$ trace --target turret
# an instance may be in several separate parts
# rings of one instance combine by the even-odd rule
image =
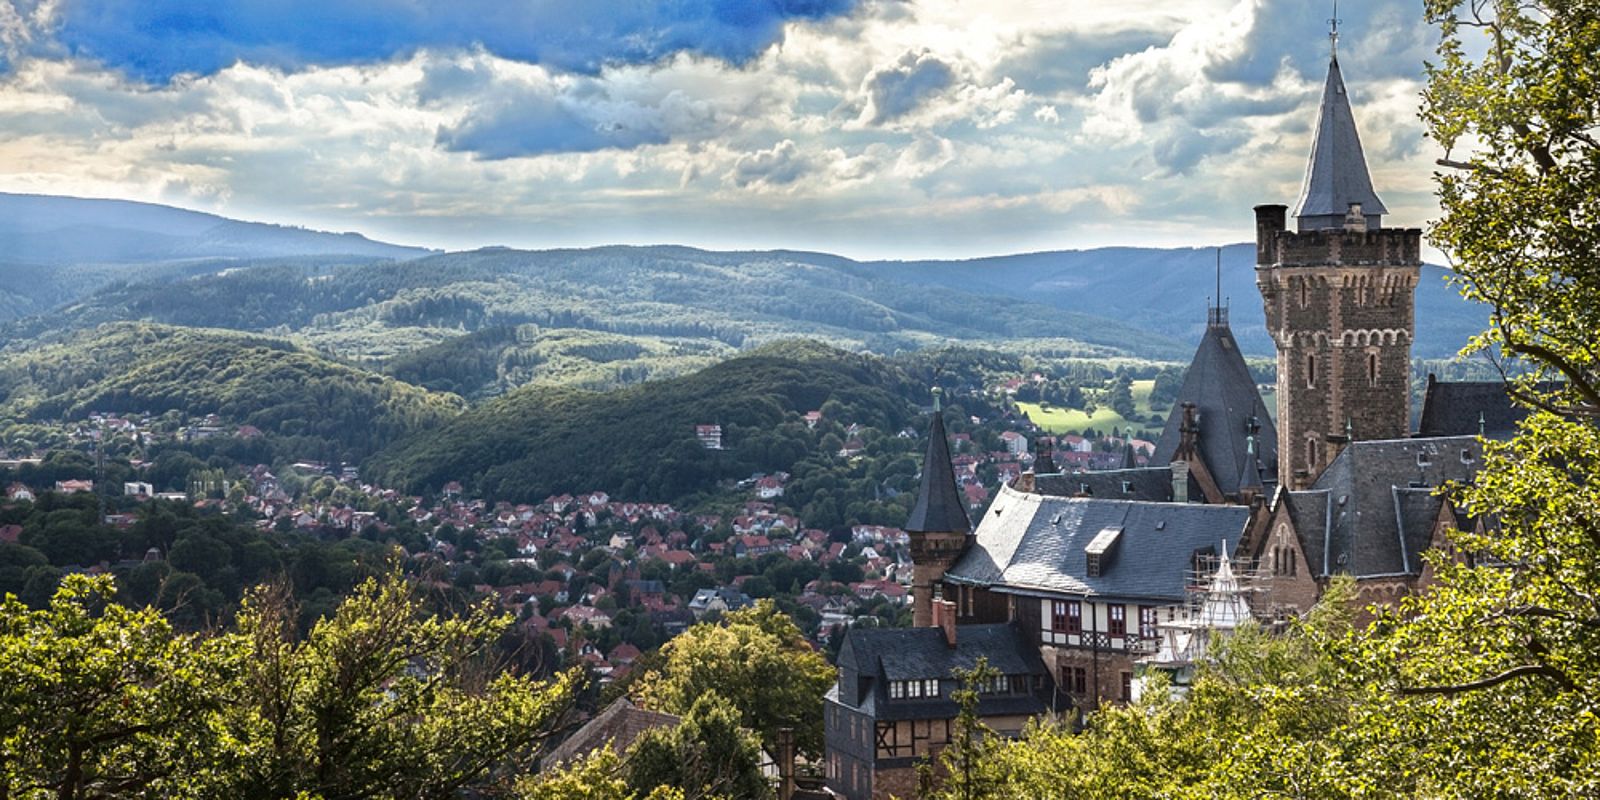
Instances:
[[[934,591],[946,572],[961,555],[968,543],[971,526],[960,491],[957,486],[941,412],[936,401],[917,500],[905,526],[909,536],[913,571],[912,591],[913,623],[917,628],[934,625],[933,611]]]
[[[1264,303],[1268,327],[1277,347],[1277,481],[1293,489],[1307,488],[1350,439],[1402,438],[1408,433],[1410,348],[1415,326],[1413,293],[1420,269],[1420,229],[1381,228],[1381,215],[1388,212],[1373,190],[1337,59],[1330,62],[1303,188],[1295,212],[1297,231],[1288,231],[1285,205],[1256,206],[1257,284]]]

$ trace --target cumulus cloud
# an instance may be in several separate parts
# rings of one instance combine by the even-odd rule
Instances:
[[[746,187],[756,184],[763,184],[769,187],[782,187],[793,183],[812,169],[811,161],[801,155],[794,141],[786,139],[771,148],[744,154],[738,157],[731,172],[731,177],[736,186]]]
[[[425,49],[461,49],[477,47],[510,60],[542,64],[561,70],[593,74],[608,64],[653,62],[683,51],[743,64],[781,40],[786,21],[823,19],[852,12],[857,0],[767,0],[763,2],[689,0],[667,3],[642,3],[631,0],[232,0],[51,0],[60,5],[56,20],[60,42],[71,54],[95,60],[146,81],[164,82],[184,73],[210,75],[238,61],[296,71],[307,67],[377,63]]]
[[[920,52],[907,52],[893,64],[875,71],[868,75],[861,88],[866,100],[859,121],[865,124],[880,125],[899,119],[911,113],[936,96],[950,88],[956,82],[956,72],[949,64],[925,50]]]
[[[673,4],[520,0],[515,8],[562,23],[533,34],[497,2],[466,0],[459,7],[488,15],[476,21],[424,0],[280,1],[277,7],[308,14],[294,25],[327,31],[328,42],[283,35],[284,20],[238,30],[259,0],[209,5],[101,0],[107,18],[85,22],[89,0],[0,0],[0,42],[11,57],[0,71],[0,189],[158,200],[246,218],[338,229],[436,246],[548,246],[671,241],[729,247],[799,246],[897,258],[1123,243],[1189,243],[1248,238],[1248,207],[1259,202],[1289,202],[1298,188],[1328,46],[1317,15],[1293,14],[1254,0],[1210,0],[1203,4],[1126,0],[1067,15],[1035,0],[843,0],[811,2],[687,0]],[[1415,113],[1420,71],[1414,9],[1404,0],[1376,0],[1347,18],[1340,50],[1376,183],[1400,221],[1418,225],[1429,212],[1428,163]],[[685,19],[742,32],[735,40],[686,34]],[[191,30],[143,30],[162,7]],[[334,41],[379,12],[389,15],[353,42]],[[437,11],[419,33],[415,9]]]

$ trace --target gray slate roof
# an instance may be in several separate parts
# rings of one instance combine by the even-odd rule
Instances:
[[[951,718],[959,709],[949,697],[949,687],[940,698],[889,701],[886,682],[935,678],[950,680],[957,669],[973,669],[980,657],[1004,675],[1039,675],[1047,678],[1044,692],[1026,695],[980,697],[979,714],[1040,714],[1050,709],[1040,696],[1049,697],[1049,673],[1036,649],[1017,626],[1008,623],[956,626],[956,648],[947,647],[942,630],[935,627],[888,629],[883,628],[851,629],[840,651],[838,663],[843,684],[854,678],[865,678],[866,694],[851,698],[852,690],[829,692],[835,699],[860,709],[880,720]]]
[[[944,579],[1013,591],[1055,593],[1178,602],[1185,598],[1186,579],[1197,553],[1217,554],[1225,541],[1231,546],[1241,540],[1251,515],[1248,507],[1055,497],[1022,493],[1004,486],[975,532],[975,542],[946,574]],[[1098,577],[1088,577],[1085,548],[1102,529],[1123,527],[1116,551]]]
[[[1099,498],[1168,502],[1172,500],[1172,478],[1170,466],[1164,465],[1129,469],[1036,475],[1035,488],[1039,494],[1067,497],[1083,494]]]
[[[1199,419],[1199,449],[1202,458],[1223,495],[1236,494],[1247,464],[1247,426],[1253,417],[1259,426],[1256,459],[1264,472],[1262,481],[1275,482],[1277,460],[1275,427],[1227,323],[1210,324],[1186,373],[1165,427],[1156,445],[1152,463],[1167,465],[1173,460],[1182,440],[1183,404],[1194,403]]]
[[[1477,435],[1482,422],[1484,436],[1494,439],[1507,439],[1515,434],[1516,425],[1528,415],[1527,410],[1513,405],[1502,381],[1472,382],[1440,382],[1430,373],[1424,396],[1418,434],[1426,437]]]
[[[1330,63],[1318,115],[1308,166],[1299,200],[1293,213],[1299,219],[1299,231],[1341,227],[1351,203],[1360,203],[1370,229],[1378,227],[1378,216],[1388,212],[1373,188],[1339,64],[1335,57]]]
[[[1431,541],[1432,527],[1444,500],[1433,493],[1447,481],[1469,482],[1475,474],[1482,454],[1477,437],[1447,437],[1359,441],[1345,447],[1309,490],[1288,492],[1290,510],[1308,560],[1319,576],[1346,573],[1358,578],[1421,573],[1421,554]],[[1419,466],[1419,455],[1425,456],[1425,466]]]
[[[972,529],[961,494],[957,488],[942,416],[939,411],[935,411],[930,429],[929,442],[922,470],[922,478],[916,502],[904,527],[907,532],[943,532],[966,533]]]

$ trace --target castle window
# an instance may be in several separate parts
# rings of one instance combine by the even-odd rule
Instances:
[[[1295,553],[1292,549],[1288,550],[1289,570],[1289,574],[1293,576],[1297,575],[1297,558]]]
[[[1315,439],[1306,439],[1306,463],[1309,471],[1315,472],[1318,466],[1317,455],[1317,444]]]
[[[1315,388],[1316,384],[1316,355],[1308,353],[1306,359],[1306,384],[1308,388]]]
[[[1301,308],[1307,307],[1309,303],[1309,280],[1305,278],[1301,278],[1299,282],[1300,290],[1299,304]]]
[[[1087,690],[1087,669],[1079,666],[1062,666],[1061,671],[1061,688],[1065,691],[1079,695],[1084,694]]]
[[[1150,606],[1139,606],[1139,634],[1142,639],[1155,639],[1157,635],[1156,625],[1157,621],[1157,609]]]
[[[1081,602],[1076,600],[1068,601],[1059,601],[1052,601],[1051,627],[1053,632],[1075,635],[1081,633]]]
[[[1377,357],[1376,353],[1368,353],[1368,370],[1369,386],[1377,386]]]
[[[1122,604],[1109,604],[1108,609],[1108,635],[1115,637],[1121,637],[1126,635],[1126,606]]]

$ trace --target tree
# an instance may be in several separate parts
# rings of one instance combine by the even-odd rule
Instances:
[[[402,576],[395,572],[363,584],[303,638],[286,589],[269,587],[251,592],[232,631],[181,635],[156,608],[131,609],[113,602],[112,579],[69,574],[47,609],[31,611],[13,595],[0,602],[0,797],[341,798],[378,797],[447,798],[502,791],[526,771],[572,701],[578,676],[572,672],[547,682],[504,670],[487,657],[509,620],[481,606],[462,616],[432,616]]]
[[[640,795],[660,787],[671,787],[681,790],[684,800],[702,800],[725,797],[758,800],[772,796],[771,788],[760,771],[761,755],[758,739],[741,727],[739,712],[713,690],[696,698],[680,725],[668,728],[654,728],[643,733],[630,749],[625,770],[628,785]]]
[[[45,609],[31,612],[13,595],[0,602],[0,796],[34,797],[46,794],[65,799],[107,796],[181,796],[193,788],[188,779],[211,768],[196,754],[207,752],[215,737],[206,722],[220,701],[213,689],[213,644],[177,632],[151,607],[136,611],[111,602],[115,589],[109,576],[68,575]]]
[[[1501,360],[1514,398],[1535,410],[1511,442],[1489,445],[1474,485],[1453,490],[1456,505],[1490,531],[1455,537],[1456,558],[1433,557],[1436,584],[1381,621],[1361,666],[1391,691],[1362,727],[1379,746],[1367,759],[1407,760],[1419,786],[1448,788],[1459,796],[1590,796],[1600,790],[1593,768],[1600,725],[1591,708],[1600,686],[1600,450],[1600,274],[1594,269],[1600,246],[1600,105],[1594,101],[1600,86],[1600,6],[1590,0],[1461,3],[1429,0],[1426,14],[1442,31],[1439,62],[1431,68],[1423,113],[1431,135],[1448,150],[1438,182],[1443,217],[1432,229],[1432,241],[1450,256],[1464,295],[1491,306],[1491,327],[1466,348]],[[1397,753],[1396,741],[1410,742],[1415,750]]]
[[[1600,278],[1594,267],[1600,241],[1600,110],[1594,99],[1600,91],[1600,10],[1592,0],[1542,0],[1526,3],[1428,0],[1428,19],[1441,27],[1440,62],[1430,68],[1423,112],[1430,133],[1447,151],[1438,180],[1442,217],[1430,230],[1430,241],[1448,254],[1464,295],[1491,306],[1491,328],[1472,342],[1469,352],[1496,348],[1532,371],[1512,383],[1515,395],[1533,407],[1592,418],[1600,414],[1600,355],[1593,346],[1600,323]],[[1538,387],[1545,378],[1563,379],[1564,388]]]
[[[738,710],[743,725],[755,732],[773,753],[779,727],[795,728],[798,749],[814,759],[822,756],[822,698],[836,677],[833,669],[820,654],[813,651],[791,619],[779,611],[770,600],[762,600],[752,607],[727,614],[720,624],[699,623],[663,646],[663,666],[640,679],[636,692],[642,706],[671,713],[687,714],[701,696],[714,692]]]

